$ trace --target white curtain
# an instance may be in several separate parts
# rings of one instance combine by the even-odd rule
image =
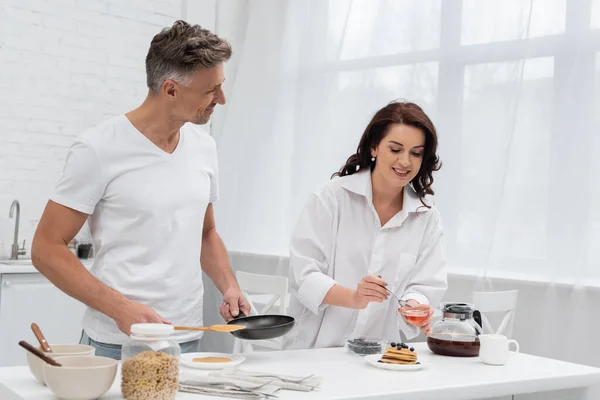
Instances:
[[[226,88],[230,101],[216,117],[212,128],[219,145],[221,176],[220,228],[231,250],[286,255],[288,236],[307,196],[334,173],[355,148],[362,132],[374,112],[391,100],[401,98],[421,104],[439,128],[440,155],[444,164],[435,181],[437,203],[442,212],[451,264],[455,267],[532,274],[572,281],[600,277],[600,226],[600,191],[596,177],[600,175],[599,138],[600,78],[600,1],[574,0],[448,1],[379,0],[281,1],[220,2],[217,29],[234,43],[234,59],[228,66]]]
[[[229,103],[215,116],[212,127],[220,155],[221,200],[216,207],[219,229],[230,251],[286,256],[290,233],[309,194],[329,178],[355,150],[362,132],[375,111],[396,98],[420,103],[439,129],[442,169],[435,177],[436,203],[442,214],[451,271],[480,276],[478,289],[493,290],[492,278],[526,279],[544,285],[543,295],[535,298],[538,304],[579,306],[558,317],[547,307],[540,308],[546,317],[541,323],[548,341],[580,337],[556,337],[555,323],[590,327],[586,313],[592,311],[590,292],[597,300],[600,277],[600,112],[600,0],[232,0],[218,2],[216,30],[234,45],[234,58],[228,65],[225,85]],[[546,344],[536,344],[537,353],[557,356]],[[559,297],[565,287],[573,291],[565,297]]]

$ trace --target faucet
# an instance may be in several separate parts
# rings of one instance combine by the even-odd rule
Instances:
[[[15,224],[14,233],[14,239],[11,251],[11,260],[17,260],[19,255],[25,255],[26,252],[25,247],[25,241],[23,241],[23,247],[19,249],[18,242],[18,234],[20,219],[20,205],[18,201],[14,200],[11,205],[9,214],[9,218],[13,218],[14,212],[16,208]]]

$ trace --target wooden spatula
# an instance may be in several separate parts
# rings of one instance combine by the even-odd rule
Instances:
[[[60,367],[62,366],[61,364],[50,357],[46,356],[45,354],[25,341],[20,341],[19,344],[22,347],[47,363],[51,365]]]
[[[225,324],[219,324],[206,327],[197,327],[175,326],[174,329],[177,330],[186,330],[203,331],[207,331],[222,332],[227,333],[245,329],[246,327],[242,325],[238,325],[232,324],[231,325]]]
[[[42,332],[38,325],[36,323],[32,323],[31,328],[41,347],[43,351],[47,353],[51,353],[53,351],[52,350]]]

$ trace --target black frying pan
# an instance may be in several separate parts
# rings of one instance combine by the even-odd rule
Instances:
[[[237,338],[248,340],[264,340],[276,338],[285,335],[293,328],[295,322],[294,317],[282,315],[270,315],[246,316],[240,310],[240,314],[234,319],[228,322],[228,324],[236,324],[243,325],[247,328],[230,333]]]

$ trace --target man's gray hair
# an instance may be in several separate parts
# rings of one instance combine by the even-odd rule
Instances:
[[[146,59],[147,85],[151,92],[157,93],[165,80],[173,80],[181,84],[186,85],[192,81],[194,72],[200,68],[212,68],[226,61],[231,57],[232,51],[229,43],[208,30],[202,28],[198,25],[191,25],[184,21],[178,20],[169,28],[165,28],[153,38]]]

